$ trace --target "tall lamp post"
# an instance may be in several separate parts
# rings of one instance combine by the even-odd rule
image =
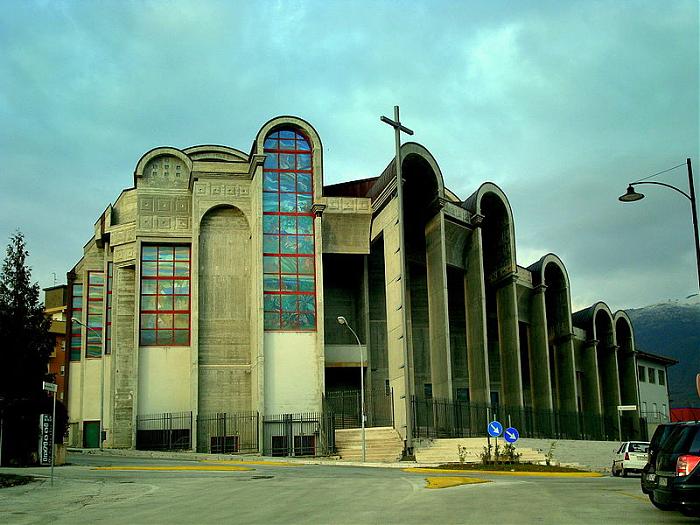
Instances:
[[[74,317],[72,317],[71,320],[93,332],[99,337],[101,354],[101,370],[100,393],[100,411],[99,434],[99,445],[100,451],[103,447],[104,417],[104,391],[105,369],[105,357],[103,339],[101,333]]]
[[[689,194],[675,186],[661,182],[653,181],[649,181],[645,179],[630,183],[625,194],[619,197],[619,200],[623,202],[632,202],[640,200],[644,198],[644,194],[636,192],[634,186],[645,184],[662,186],[674,190],[682,195],[690,201],[694,234],[698,280],[698,285],[700,288],[700,241],[698,231],[698,220],[691,159],[687,158],[686,163],[688,175]],[[669,171],[683,165],[679,165],[664,171]]]
[[[363,348],[359,339],[356,333],[348,323],[344,316],[338,316],[337,320],[340,325],[346,326],[356,339],[360,353],[360,382],[361,404],[361,432],[362,454],[362,462],[366,462],[366,451],[365,428],[365,409],[364,386],[364,363]]]

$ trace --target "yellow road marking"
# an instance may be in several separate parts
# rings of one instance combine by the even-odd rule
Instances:
[[[426,482],[426,488],[431,489],[438,489],[451,487],[468,484],[487,483],[491,481],[476,478],[460,477],[429,477],[425,478]]]
[[[428,468],[410,467],[410,468],[401,469],[405,472],[422,473],[447,473],[472,474],[470,475],[479,474],[514,476],[543,477],[562,477],[577,478],[600,477],[604,475],[596,472],[521,472],[499,471],[466,470],[456,469],[442,469]]]
[[[222,465],[218,466],[212,465],[189,465],[185,466],[121,466],[99,467],[94,467],[93,470],[111,470],[144,471],[251,471],[256,470],[252,468],[229,465]]]
[[[205,463],[220,464],[235,464],[256,465],[279,466],[287,467],[300,466],[305,466],[300,463],[284,462],[280,462],[260,460],[202,460],[201,462]]]

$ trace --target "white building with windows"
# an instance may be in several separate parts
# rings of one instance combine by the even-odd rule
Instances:
[[[640,411],[641,417],[645,418],[650,438],[658,424],[670,421],[670,403],[667,368],[676,364],[678,360],[643,351],[637,350],[637,361],[639,385]]]

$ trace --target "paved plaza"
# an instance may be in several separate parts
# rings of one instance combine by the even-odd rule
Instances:
[[[380,467],[317,465],[286,461],[268,461],[257,458],[246,461],[192,461],[69,454],[70,466],[56,467],[53,487],[48,480],[49,469],[1,469],[6,472],[40,475],[40,480],[31,484],[0,490],[0,522],[8,524],[71,524],[120,523],[152,525],[162,523],[328,523],[349,524],[378,523],[427,524],[458,523],[577,523],[684,523],[687,519],[678,514],[655,510],[640,491],[638,478],[503,475],[468,472],[457,474],[405,470],[399,465]]]

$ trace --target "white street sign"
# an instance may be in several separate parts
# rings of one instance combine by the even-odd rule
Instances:
[[[45,390],[51,392],[57,392],[57,384],[46,382],[42,382],[43,384],[43,390]]]

